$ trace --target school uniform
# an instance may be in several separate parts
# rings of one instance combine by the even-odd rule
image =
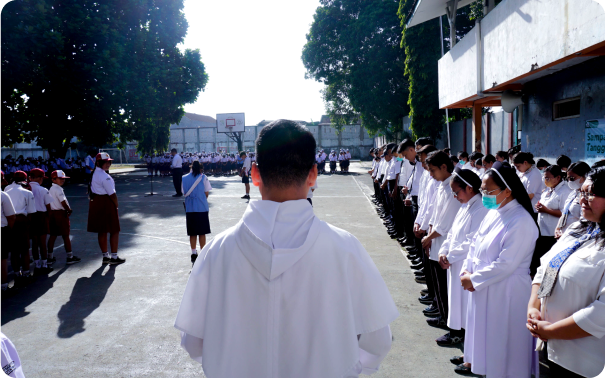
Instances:
[[[177,153],[173,158],[171,165],[173,181],[173,184],[176,192],[176,196],[182,196],[181,188],[183,172],[182,166],[183,164],[183,159]]]
[[[89,203],[89,209],[87,231],[97,233],[116,233],[120,231],[120,226],[118,209],[110,198],[111,195],[116,194],[114,179],[102,169],[96,168],[93,174],[91,185],[91,190],[92,194]]]
[[[30,182],[30,184],[34,197],[36,212],[32,214],[31,220],[30,237],[32,237],[43,235],[47,235],[50,233],[49,224],[49,216],[46,205],[51,205],[52,199],[47,189],[41,186],[36,182]]]
[[[30,222],[27,216],[36,212],[35,201],[32,192],[24,188],[17,182],[8,185],[5,189],[5,193],[9,196],[14,207],[16,217],[14,225],[11,231],[11,237],[13,240],[11,254],[11,264],[14,271],[18,273],[21,269],[24,271],[29,271],[29,265],[22,264],[22,260],[24,260],[25,256],[29,257],[29,232]]]
[[[442,320],[447,320],[448,312],[448,296],[447,271],[441,267],[438,262],[440,249],[443,243],[446,239],[461,206],[461,204],[453,195],[450,183],[452,175],[438,184],[436,192],[436,201],[430,223],[432,231],[435,231],[441,235],[432,240],[429,255],[433,283],[435,290],[438,307]]]
[[[515,199],[503,207],[488,212],[475,235],[462,269],[471,273],[470,278],[475,291],[468,294],[467,323],[464,347],[464,361],[472,364],[471,369],[474,374],[486,375],[490,377],[508,377],[529,378],[532,373],[532,362],[537,362],[534,339],[526,328],[527,310],[532,284],[529,272],[530,265],[538,230],[532,217]]]
[[[538,224],[540,231],[540,235],[537,241],[535,250],[530,268],[532,275],[535,275],[537,269],[540,264],[540,259],[544,254],[548,252],[557,241],[554,236],[555,230],[560,218],[546,213],[538,213]],[[571,191],[566,182],[562,180],[555,188],[546,188],[539,199],[540,203],[550,209],[563,211],[567,199]]]
[[[240,222],[208,243],[200,255],[205,257],[193,267],[174,326],[181,331],[181,345],[195,361],[202,363],[204,371],[209,377],[355,377],[362,373],[369,374],[378,370],[391,345],[390,323],[398,317],[398,311],[383,280],[371,259],[357,239],[348,233],[319,220],[306,199],[279,203],[271,201],[251,201]]]
[[[418,212],[418,196],[421,183],[420,183],[424,170],[421,163],[416,161],[411,162],[404,158],[399,179],[400,185],[400,194],[404,224],[404,232],[407,245],[415,246],[418,251],[421,249],[420,244],[413,232],[413,228]],[[405,199],[409,196],[411,200],[411,206],[405,206]],[[404,195],[401,190],[404,185],[408,188],[408,194]]]
[[[202,178],[198,185],[187,195],[199,176],[195,176],[191,173],[184,176],[182,182],[182,191],[185,195],[186,224],[187,230],[187,235],[194,236],[210,234],[209,211],[209,205],[205,193],[210,192],[212,188],[207,176],[201,173]]]
[[[243,164],[242,179],[242,183],[247,184],[251,183],[250,182],[249,178],[251,167],[251,159],[248,157],[246,157]]]
[[[4,259],[8,259],[9,253],[12,249],[12,244],[13,240],[12,229],[8,226],[8,222],[7,217],[15,215],[15,210],[9,195],[3,191],[0,192],[1,196],[1,204],[0,208],[1,212],[1,257],[4,261]]]
[[[70,231],[70,220],[68,215],[61,202],[64,201],[69,205],[68,201],[61,186],[53,183],[48,191],[51,198],[51,204],[50,202],[51,211],[49,215],[49,234],[55,236],[69,235]]]
[[[571,190],[566,200],[562,211],[562,215],[559,220],[557,224],[557,228],[560,228],[562,233],[566,231],[569,226],[582,218],[581,211],[581,205],[579,202],[579,190]]]
[[[539,170],[533,166],[523,173],[522,172],[520,177],[523,184],[528,194],[533,194],[534,196],[531,200],[532,207],[537,215],[537,211],[535,208],[536,204],[540,201],[541,195],[546,188],[544,183],[543,178]]]
[[[336,170],[336,163],[338,159],[336,155],[335,154],[331,154],[329,157],[330,165],[330,169],[332,172]]]

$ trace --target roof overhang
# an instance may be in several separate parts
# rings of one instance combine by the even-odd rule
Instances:
[[[414,9],[408,19],[406,26],[409,28],[441,16],[446,15],[447,0],[417,0]],[[459,0],[457,5],[458,9],[467,5],[473,2],[473,0]]]

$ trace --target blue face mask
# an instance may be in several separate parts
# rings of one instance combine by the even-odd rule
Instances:
[[[400,162],[404,160],[403,159],[399,157],[397,157],[396,160]]]
[[[484,207],[490,210],[494,210],[499,208],[500,204],[497,203],[497,195],[483,195],[482,198],[482,203]]]
[[[462,160],[459,161],[460,166],[464,166],[466,162]]]

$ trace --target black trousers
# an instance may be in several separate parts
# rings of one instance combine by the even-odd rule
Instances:
[[[429,296],[433,298],[433,302],[432,305],[438,309],[438,306],[436,297],[436,290],[433,279],[433,274],[430,262],[431,261],[423,250],[421,250],[423,269],[425,275],[427,288]]]
[[[182,195],[181,187],[182,181],[183,172],[182,168],[173,168],[172,171],[173,182],[176,192],[177,195]]]
[[[549,373],[549,377],[554,378],[584,378],[584,376],[580,375],[569,370],[549,360],[548,359]]]
[[[432,272],[433,285],[435,288],[436,300],[440,315],[443,320],[447,321],[448,315],[448,300],[447,277],[447,271],[440,266],[438,262],[433,260],[429,260]]]
[[[411,199],[412,197],[411,216],[412,218],[410,222],[410,229],[412,240],[414,240],[415,248],[416,246],[417,250],[421,251],[421,240],[415,237],[413,233],[413,227],[415,223],[416,218],[417,218],[419,206],[418,205],[418,196],[411,195]]]
[[[395,225],[398,237],[402,237],[406,235],[405,232],[405,227],[406,221],[404,213],[404,207],[402,198],[401,187],[398,186],[396,190],[397,192],[396,197],[392,200],[394,200],[394,215]]]
[[[532,257],[532,261],[530,267],[530,273],[532,277],[537,273],[537,269],[540,265],[540,258],[545,254],[556,244],[557,240],[554,236],[540,236],[537,240],[533,256]]]
[[[394,180],[388,180],[387,183],[385,190],[385,197],[388,208],[389,215],[391,216],[394,222],[395,222],[395,199],[391,197],[392,190],[393,191],[396,187],[396,181]]]

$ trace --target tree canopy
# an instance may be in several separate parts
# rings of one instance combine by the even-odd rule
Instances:
[[[39,146],[48,149],[51,155],[62,156],[70,146],[72,138],[76,137],[87,145],[100,146],[114,141],[119,134],[121,140],[139,140],[139,150],[146,151],[166,148],[169,138],[169,124],[179,122],[184,112],[183,105],[195,101],[200,91],[204,89],[208,78],[198,50],[179,51],[178,44],[183,42],[188,26],[184,16],[182,0],[108,1],[101,2],[85,0],[17,0],[9,3],[2,9],[2,144],[36,141]]]
[[[397,13],[398,3],[379,0],[321,0],[321,6],[317,8],[302,54],[302,59],[307,71],[306,77],[314,79],[326,85],[322,93],[328,114],[338,129],[360,117],[363,125],[370,134],[383,133],[392,138],[392,133],[402,129],[402,119],[409,113],[408,98],[408,82],[404,76],[405,62],[405,52],[400,47],[402,29]]]

